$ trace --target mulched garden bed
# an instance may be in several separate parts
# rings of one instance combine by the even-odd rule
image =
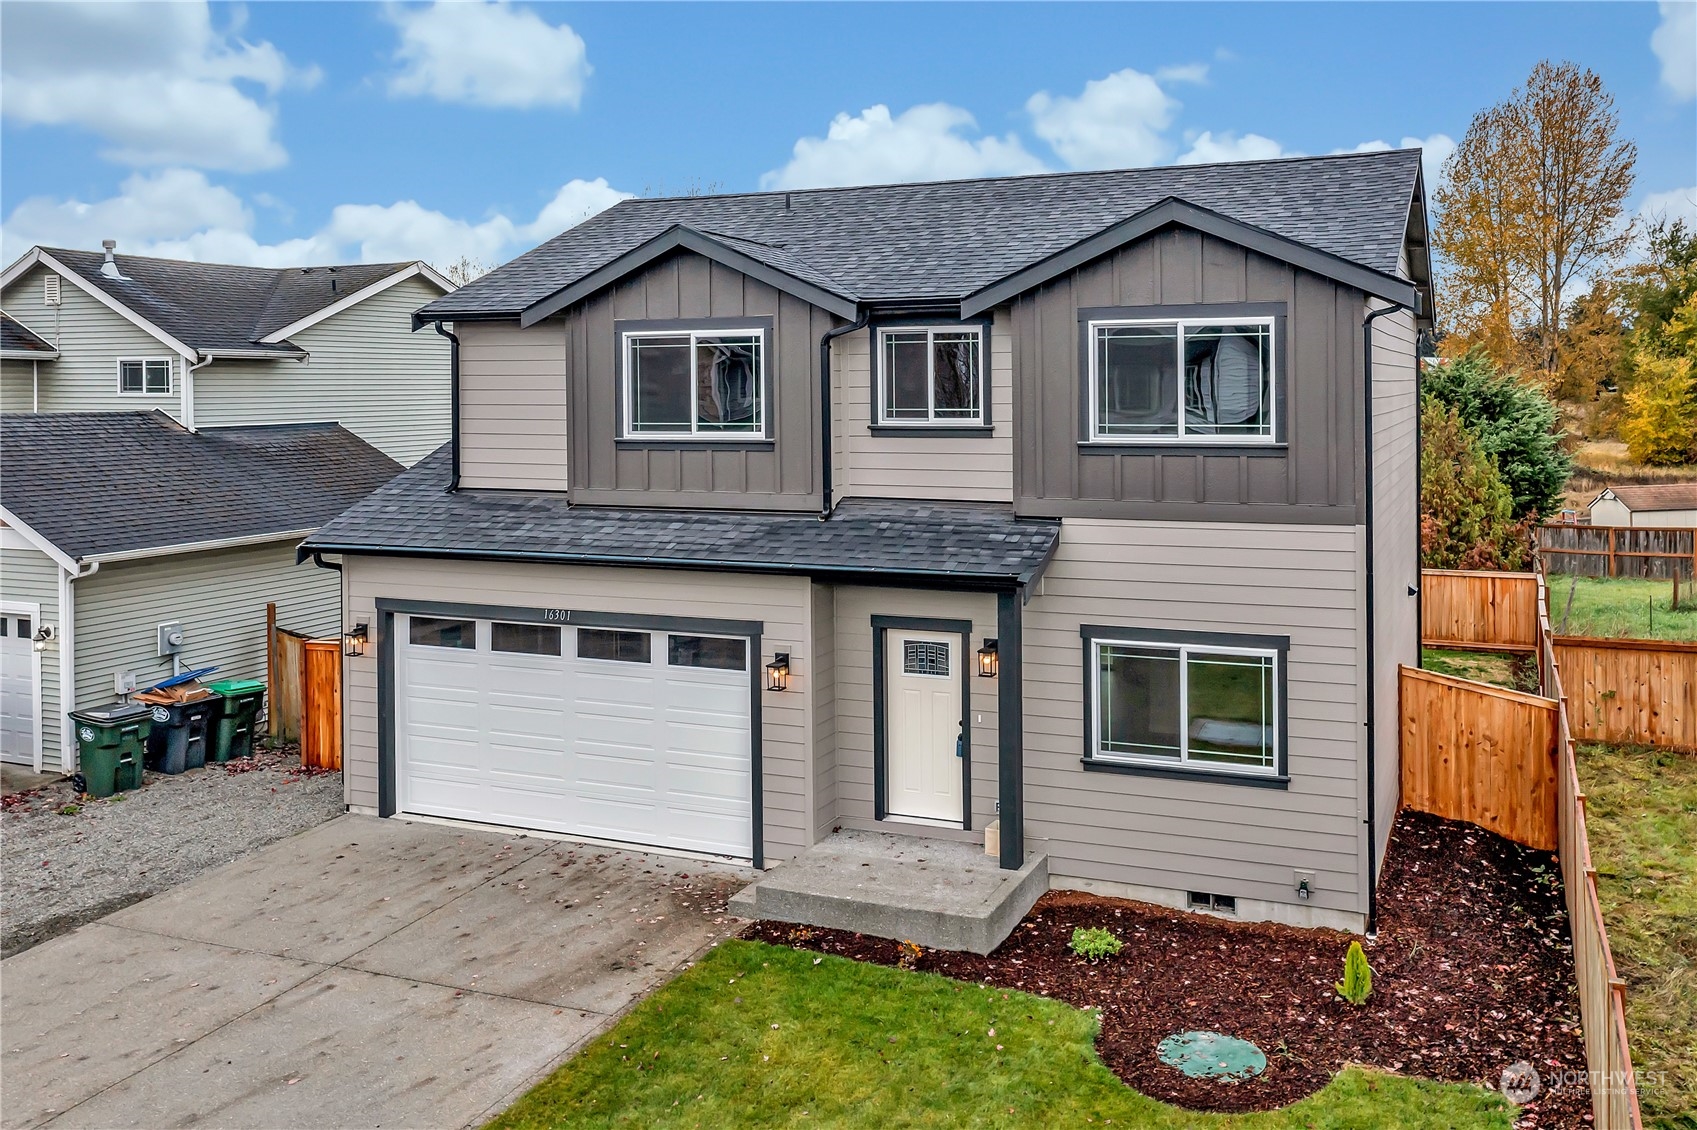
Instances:
[[[1373,996],[1359,1009],[1339,999],[1334,990],[1352,934],[1230,920],[1075,892],[1047,893],[999,950],[987,957],[947,951],[924,951],[916,969],[1040,994],[1101,1011],[1100,1056],[1109,1068],[1140,1092],[1193,1109],[1246,1112],[1283,1106],[1320,1089],[1347,1063],[1366,1064],[1415,1076],[1496,1086],[1504,1067],[1524,1059],[1549,1079],[1558,1071],[1582,1077],[1585,1067],[1567,921],[1554,856],[1522,847],[1472,825],[1406,812],[1399,817],[1381,876],[1379,937],[1366,948],[1373,970]],[[1165,1036],[1189,1029],[1209,1029],[1252,1040],[1268,1055],[1264,1074],[1239,1084],[1190,1079],[1159,1061],[1154,1048]],[[744,936],[889,965],[898,964],[897,942],[851,933],[758,921]],[[1590,1096],[1583,1083],[1567,1082],[1521,1108],[1519,1127],[1568,1127],[1589,1124]],[[1075,927],[1106,927],[1124,943],[1119,956],[1093,966],[1067,948]]]

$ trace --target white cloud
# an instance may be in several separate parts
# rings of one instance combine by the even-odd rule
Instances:
[[[1697,185],[1646,195],[1638,210],[1638,215],[1653,223],[1662,220],[1684,220],[1688,227],[1697,229]]]
[[[977,123],[968,111],[945,103],[914,106],[894,118],[886,105],[873,105],[854,117],[841,112],[832,120],[825,138],[805,137],[796,142],[789,163],[762,176],[760,185],[767,189],[803,188],[1012,175],[1045,171],[1043,163],[1027,151],[1016,135],[971,137]]]
[[[1697,4],[1689,0],[1660,0],[1661,21],[1651,36],[1650,47],[1661,63],[1661,83],[1677,98],[1683,100],[1697,98]]]
[[[132,175],[123,182],[117,196],[92,203],[36,197],[22,201],[0,227],[0,258],[9,263],[34,244],[94,249],[105,238],[117,239],[121,253],[267,266],[357,261],[370,262],[423,259],[443,267],[465,257],[484,263],[497,263],[630,195],[613,189],[603,178],[564,184],[533,221],[520,222],[498,213],[477,221],[454,218],[408,199],[387,205],[345,204],[334,207],[326,224],[311,235],[267,245],[253,236],[254,213],[233,191],[210,182],[199,170],[169,169]]]
[[[1026,105],[1036,133],[1072,168],[1085,169],[1150,165],[1170,154],[1171,146],[1162,133],[1171,125],[1180,103],[1164,91],[1155,77],[1128,67],[1103,78],[1088,81],[1078,97],[1058,96],[1043,90],[1031,96]],[[1170,81],[1200,81],[1207,69],[1177,68],[1166,71]]]
[[[251,171],[284,165],[288,156],[276,136],[276,106],[257,95],[274,96],[287,85],[312,85],[321,76],[316,68],[295,69],[271,43],[250,44],[236,37],[235,29],[217,30],[205,3],[6,3],[4,39],[0,41],[0,83],[5,89],[3,113],[21,125],[81,126],[110,142],[102,156],[129,165],[186,165],[236,171]]]
[[[386,13],[401,35],[395,58],[403,67],[389,82],[390,93],[491,107],[525,108],[562,105],[576,109],[580,104],[585,83],[592,69],[587,60],[585,42],[568,24],[551,25],[529,9],[514,7],[505,0],[473,3],[439,1],[421,9],[391,5]]]
[[[1155,72],[1156,81],[1166,84],[1181,83],[1200,85],[1207,83],[1209,75],[1209,65],[1202,62],[1158,68]]]
[[[1284,150],[1278,142],[1255,133],[1247,133],[1240,136],[1231,131],[1223,131],[1217,135],[1212,131],[1204,131],[1190,139],[1190,148],[1174,162],[1179,165],[1261,160],[1298,155]]]
[[[1383,140],[1375,140],[1359,144],[1351,149],[1337,149],[1333,153],[1356,152],[1378,152],[1398,148],[1421,148],[1425,188],[1429,198],[1438,185],[1442,166],[1457,146],[1455,140],[1444,133],[1435,133],[1426,138],[1406,136],[1401,139],[1400,145],[1395,147]]]

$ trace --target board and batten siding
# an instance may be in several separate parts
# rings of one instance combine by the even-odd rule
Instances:
[[[574,503],[594,505],[779,510],[805,510],[819,506],[819,340],[838,321],[828,312],[697,254],[682,252],[667,257],[568,309],[571,497]],[[766,415],[771,439],[718,443],[695,441],[620,442],[620,346],[615,324],[625,321],[742,317],[772,319],[774,330],[766,349]]]
[[[661,616],[763,621],[762,654],[750,656],[751,662],[763,666],[777,651],[791,654],[790,691],[762,691],[762,798],[764,850],[768,861],[792,858],[812,843],[813,815],[807,804],[814,723],[805,704],[813,689],[812,595],[806,578],[579,566],[349,556],[343,561],[349,623],[372,623],[374,635],[382,630],[375,608],[379,599],[481,604]],[[380,646],[372,646],[365,657],[344,660],[344,787],[348,804],[373,811],[378,803],[378,749],[377,674]]]
[[[30,545],[14,530],[0,527],[0,598],[39,605],[38,628],[43,625],[60,625],[59,580],[62,571],[56,562]],[[43,772],[62,771],[62,720],[59,670],[60,653],[58,645],[50,645],[40,653]]]
[[[991,435],[900,434],[895,428],[872,432],[875,392],[871,350],[875,334],[872,329],[846,334],[832,341],[833,398],[833,497],[876,497],[1009,502],[1013,496],[1013,340],[1008,308],[998,308],[988,334],[987,353]]]
[[[1047,853],[1053,886],[1092,886],[1181,905],[1188,890],[1228,895],[1264,903],[1269,917],[1322,914],[1356,926],[1365,910],[1365,843],[1360,834],[1364,789],[1358,680],[1361,660],[1360,527],[1147,522],[1065,519],[1058,552],[1024,611],[1025,815],[1028,844]],[[1288,789],[1084,770],[1086,718],[1082,624],[1122,627],[1134,639],[1139,628],[1288,636]],[[1300,907],[1294,891],[1297,870],[1314,872],[1316,893]]]
[[[108,563],[99,572],[75,583],[77,703],[91,705],[114,700],[114,675],[132,671],[142,687],[172,675],[171,659],[158,655],[157,627],[174,620],[184,625],[184,668],[218,666],[211,680],[265,678],[266,669],[266,604],[276,602],[278,625],[309,635],[336,635],[340,624],[340,593],[336,574],[307,563],[295,565],[295,538],[261,545]]]
[[[39,363],[39,410],[45,412],[78,411],[143,411],[159,408],[176,417],[180,417],[181,358],[168,346],[95,299],[68,278],[62,276],[60,306],[47,306],[44,301],[44,279],[55,271],[37,265],[0,293],[0,305],[44,339],[56,343],[61,355],[57,360]],[[122,394],[118,393],[118,358],[170,359],[171,387],[167,394]]]
[[[454,327],[460,342],[460,486],[473,488],[565,491],[568,485],[566,334],[564,316],[557,316],[523,329],[517,321],[467,322]]]
[[[1167,520],[1354,524],[1359,521],[1357,499],[1361,468],[1356,453],[1359,409],[1361,293],[1212,236],[1182,229],[1165,231],[1100,258],[1016,299],[1012,308],[1015,377],[1020,421],[1015,507],[1025,515]],[[1283,302],[1286,312],[1277,387],[1282,445],[1247,453],[1247,445],[1226,454],[1199,444],[1170,450],[1154,445],[1086,446],[1080,312],[1084,308]]]
[[[450,342],[430,328],[411,330],[411,313],[442,294],[436,286],[415,275],[292,336],[289,341],[308,352],[308,361],[215,360],[193,374],[196,427],[336,421],[403,465],[410,465],[448,441],[450,428]]]

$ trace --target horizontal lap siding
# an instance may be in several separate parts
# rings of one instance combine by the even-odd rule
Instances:
[[[0,412],[26,412],[34,410],[34,365],[41,364],[50,368],[54,361],[36,362],[24,360],[2,360],[0,364]]]
[[[814,667],[812,706],[813,716],[813,815],[814,827],[812,839],[816,842],[828,833],[837,815],[836,771],[837,693],[836,683],[838,672],[836,651],[835,592],[829,585],[813,584],[811,588]]]
[[[996,599],[991,595],[842,586],[835,590],[836,676],[836,818],[858,822],[874,821],[873,642],[871,620],[873,616],[923,617],[972,621],[973,628],[969,655],[960,657],[963,662],[976,663],[973,654],[986,637],[996,636]],[[972,676],[972,826],[979,831],[997,814],[998,718],[996,681]]]
[[[130,670],[143,687],[172,674],[170,659],[157,655],[157,626],[163,622],[181,621],[185,636],[184,662],[187,667],[217,666],[213,680],[266,677],[266,603],[276,602],[278,626],[315,636],[339,633],[339,593],[336,573],[307,564],[296,565],[293,541],[202,553],[188,553],[105,565],[96,575],[75,582],[77,701],[87,706],[114,699],[113,675]]]
[[[999,309],[989,338],[990,417],[995,433],[988,437],[874,435],[871,430],[875,400],[871,353],[872,331],[859,331],[836,339],[832,344],[834,410],[839,416],[835,433],[841,440],[834,472],[835,497],[890,497],[1011,502],[1013,491],[1013,348],[1011,323],[1006,309]]]
[[[763,654],[751,658],[762,666],[776,651],[791,653],[792,688],[785,692],[762,692],[764,849],[769,860],[789,859],[809,845],[810,816],[805,779],[810,769],[813,735],[805,703],[814,682],[810,625],[813,606],[809,583],[803,578],[761,578],[735,574],[360,557],[348,557],[344,563],[350,622],[369,621],[378,632],[377,599],[473,603],[531,608],[552,607],[595,612],[764,621]],[[344,689],[344,771],[348,802],[359,806],[377,806],[377,646],[364,658],[347,661]]]
[[[53,560],[33,548],[24,546],[16,532],[8,529],[0,532],[6,544],[0,547],[0,596],[7,600],[38,604],[40,609],[38,626],[61,624],[58,602],[60,568]],[[41,651],[43,770],[48,771],[62,770],[62,739],[59,668],[60,648],[56,644]]]
[[[1052,876],[1293,903],[1293,871],[1310,869],[1318,875],[1314,906],[1351,913],[1365,911],[1361,880],[1359,706],[1358,534],[1355,527],[1132,522],[1067,519],[1058,552],[1024,613],[1026,829],[1033,845],[1047,852]],[[1287,790],[1087,771],[1079,764],[1085,748],[1082,624],[1173,630],[1283,635],[1291,639],[1287,670],[1290,786]]]
[[[198,427],[335,421],[406,466],[439,447],[449,436],[450,343],[431,329],[411,330],[411,314],[441,294],[436,287],[415,277],[395,285],[289,338],[291,343],[309,352],[309,361],[216,361],[195,371],[195,418]]]
[[[467,487],[552,490],[567,489],[567,341],[564,318],[555,318],[522,330],[516,322],[464,323],[455,329],[461,343],[460,366],[460,484]]]

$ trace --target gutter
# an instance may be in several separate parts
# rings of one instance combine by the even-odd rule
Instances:
[[[130,550],[85,555],[79,560],[98,566],[104,563],[167,556],[186,553],[226,549],[286,540],[302,540],[315,532],[320,527],[311,527],[301,530],[281,531]]]
[[[458,491],[461,474],[460,447],[460,341],[454,333],[444,328],[444,322],[439,319],[432,323],[436,332],[450,341],[450,408],[451,468],[447,492],[452,493]]]
[[[854,323],[827,330],[820,338],[820,380],[821,402],[820,417],[822,502],[819,517],[821,521],[829,519],[834,509],[832,392],[831,369],[831,343],[837,337],[866,328],[870,319],[870,310],[863,307]],[[457,449],[456,444],[454,482],[458,480]]]

